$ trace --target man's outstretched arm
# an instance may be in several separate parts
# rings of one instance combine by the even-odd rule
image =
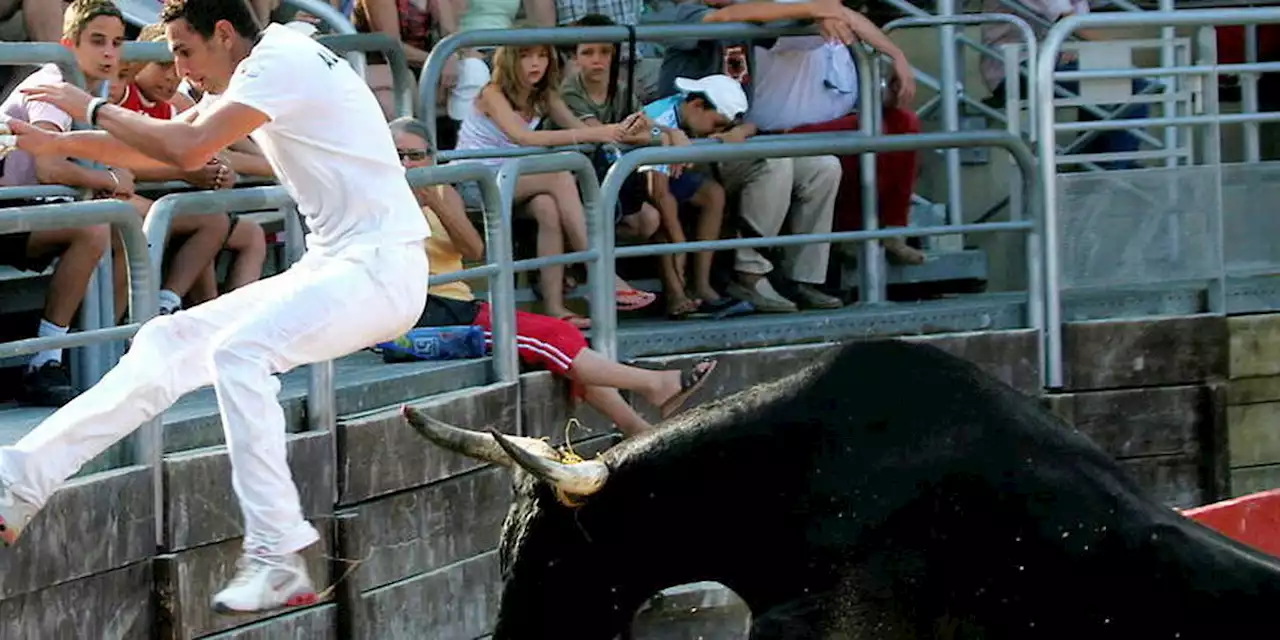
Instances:
[[[111,104],[103,105],[97,110],[95,123],[110,136],[97,132],[74,133],[59,141],[59,152],[65,143],[70,155],[120,166],[128,166],[129,161],[136,161],[142,167],[145,157],[162,166],[168,165],[189,171],[197,170],[222,149],[247,135],[268,121],[268,117],[260,111],[239,103],[222,100],[206,111],[192,110],[191,116],[178,120],[158,120]],[[62,83],[23,89],[30,98],[54,104],[81,121],[87,121],[87,110],[94,98],[74,85]],[[144,168],[155,168],[157,164],[149,164]]]
[[[113,105],[102,106],[97,113],[96,124],[120,141],[155,159],[188,171],[195,171],[203,166],[220,151],[244,137],[268,121],[267,116],[253,108],[234,102],[220,101],[205,113],[201,113],[190,122],[183,120],[159,120]]]

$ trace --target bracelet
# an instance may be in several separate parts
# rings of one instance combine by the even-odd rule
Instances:
[[[96,119],[98,110],[103,106],[109,103],[107,99],[98,97],[91,100],[86,110],[86,122],[91,126],[97,126]]]
[[[119,193],[120,185],[120,181],[118,177],[115,173],[113,169],[107,169],[106,171],[114,182],[114,186],[112,190],[112,195]]]

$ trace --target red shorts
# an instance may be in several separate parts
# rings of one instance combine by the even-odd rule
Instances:
[[[588,344],[581,331],[568,322],[548,316],[524,312],[516,310],[516,335],[519,358],[526,364],[543,367],[555,373],[567,376],[573,361]],[[480,303],[478,312],[472,323],[484,329],[487,345],[492,346],[490,307],[488,303]]]

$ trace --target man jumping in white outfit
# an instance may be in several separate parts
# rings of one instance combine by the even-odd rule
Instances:
[[[236,577],[212,601],[218,611],[256,611],[315,602],[316,594],[299,551],[319,541],[318,532],[305,520],[286,460],[284,415],[276,397],[281,386],[274,376],[305,364],[337,358],[403,334],[415,324],[426,302],[428,268],[422,242],[430,233],[407,183],[382,112],[368,85],[343,60],[315,41],[278,24],[259,31],[243,0],[166,0],[161,17],[179,72],[204,91],[221,96],[175,121],[159,121],[103,102],[68,84],[35,87],[26,92],[106,131],[59,133],[13,123],[20,148],[125,166],[172,166],[196,170],[223,148],[249,134],[258,143],[311,229],[306,256],[283,274],[247,286],[188,310],[150,320],[138,331],[126,356],[95,386],[58,411],[14,446],[0,448],[0,540],[11,545],[54,491],[87,462],[190,391],[211,383],[216,391],[233,469],[233,485],[243,510],[246,534]]]

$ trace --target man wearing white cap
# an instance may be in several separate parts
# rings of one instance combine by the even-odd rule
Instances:
[[[837,191],[841,180],[841,165],[834,156],[779,158],[721,163],[717,169],[727,193],[737,202],[742,234],[769,237],[780,235],[785,224],[795,234],[822,233],[831,231]],[[783,271],[794,291],[788,299],[777,291],[766,276],[774,270],[774,264],[754,248],[735,250],[735,277],[725,291],[731,296],[748,301],[761,312],[795,312],[800,305],[812,308],[839,308],[842,301],[817,289],[827,279],[829,244],[821,243],[783,249]],[[653,22],[701,23],[724,11],[740,13],[734,21],[765,22],[810,19],[818,20],[824,33],[849,43],[854,37],[838,3],[781,5],[766,3],[737,4],[716,12],[713,7],[732,4],[723,0],[691,0],[666,7],[651,18]],[[712,41],[668,42],[660,87],[670,91],[668,84],[674,75],[695,76],[721,73],[723,43]],[[737,142],[756,134],[754,119],[755,103],[741,124],[714,137]]]

